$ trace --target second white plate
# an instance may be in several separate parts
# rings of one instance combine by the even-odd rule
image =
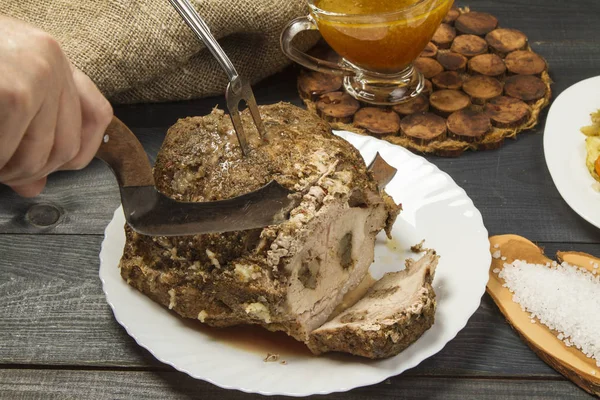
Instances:
[[[546,162],[553,180],[559,192],[568,205],[578,214],[596,227],[600,228],[600,193],[595,189],[598,185],[587,169],[585,163],[586,154],[585,145],[585,135],[580,132],[580,128],[591,124],[590,114],[600,108],[600,77],[594,77],[579,82],[566,89],[555,99],[549,111],[545,126],[543,143]]]
[[[125,223],[121,208],[117,210],[106,230],[101,252],[100,276],[107,299],[118,321],[137,342],[160,360],[187,374],[225,388],[269,395],[303,396],[343,391],[380,382],[413,367],[439,351],[461,330],[478,307],[488,279],[488,269],[491,262],[488,235],[479,212],[465,192],[446,174],[420,156],[383,141],[346,132],[336,132],[358,148],[368,163],[378,152],[399,171],[386,190],[395,200],[403,204],[403,211],[393,228],[394,241],[391,246],[382,233],[378,238],[371,274],[377,279],[386,272],[404,269],[404,259],[412,255],[408,248],[425,238],[427,247],[435,248],[441,256],[433,285],[437,295],[438,306],[434,325],[414,344],[397,356],[379,361],[372,361],[350,356],[338,355],[313,356],[306,352],[283,348],[273,343],[273,347],[287,363],[263,362],[269,342],[261,353],[247,346],[232,345],[219,331],[199,327],[200,322],[183,320],[129,286],[120,277],[118,266],[125,241],[123,227]],[[253,340],[261,340],[260,332]]]

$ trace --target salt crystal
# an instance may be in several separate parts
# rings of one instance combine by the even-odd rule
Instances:
[[[498,274],[501,270],[497,268],[495,268],[494,270],[493,268],[493,273]]]
[[[499,244],[496,244],[495,243],[494,248],[498,249],[496,248],[499,248]]]
[[[495,251],[492,255],[493,258],[497,259],[501,257],[501,253],[498,249],[497,251]]]
[[[507,259],[504,255],[503,257],[502,255],[501,260],[505,261]]]
[[[523,261],[516,260],[511,263],[504,263],[504,267],[497,275],[504,280],[504,284],[513,294],[513,301],[517,302],[525,312],[529,314],[531,323],[536,323],[536,318],[550,329],[558,332],[557,338],[563,341],[567,347],[575,347],[594,360],[600,368],[600,337],[597,333],[600,329],[600,312],[595,312],[590,310],[600,310],[600,280],[599,274],[564,263],[560,265],[555,262],[551,262],[552,268],[543,265],[529,264]]]

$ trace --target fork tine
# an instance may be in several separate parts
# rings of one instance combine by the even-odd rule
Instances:
[[[234,129],[243,154],[246,157],[249,153],[249,149],[245,132],[243,127],[239,110],[239,103],[242,99],[241,93],[235,93],[232,88],[230,83],[228,84],[226,92],[226,98],[227,106]]]
[[[260,137],[264,139],[266,135],[265,127],[261,118],[255,98],[251,89],[249,85],[243,85],[247,87],[249,96],[245,100],[250,111],[253,120],[259,133]]]

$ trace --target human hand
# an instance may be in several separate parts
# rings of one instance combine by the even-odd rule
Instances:
[[[111,120],[113,112],[109,103],[89,78],[71,64],[55,39],[43,31],[17,20],[0,15],[0,182],[9,186],[23,197],[37,196],[44,189],[47,174],[59,170],[73,170],[83,168],[91,161],[100,145],[105,130]]]

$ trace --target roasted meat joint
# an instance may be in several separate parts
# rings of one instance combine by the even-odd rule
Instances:
[[[372,358],[390,357],[404,349],[432,325],[435,311],[435,295],[431,286],[438,256],[432,250],[400,272],[387,274],[372,286],[362,298],[340,313],[334,312],[345,296],[363,281],[374,258],[375,238],[383,229],[389,234],[401,207],[380,187],[358,151],[346,141],[332,134],[329,125],[313,114],[287,103],[259,107],[267,133],[261,139],[247,112],[242,113],[242,121],[249,138],[250,153],[243,157],[229,117],[217,108],[208,116],[181,119],[170,128],[156,160],[154,176],[158,190],[175,200],[193,202],[227,199],[258,189],[273,179],[294,193],[296,204],[285,223],[260,229],[214,234],[168,237],[143,236],[126,226],[126,245],[120,264],[121,275],[130,285],[182,317],[196,319],[209,326],[221,327],[256,323],[271,331],[281,331],[306,344],[316,354],[332,351],[346,352]]]

